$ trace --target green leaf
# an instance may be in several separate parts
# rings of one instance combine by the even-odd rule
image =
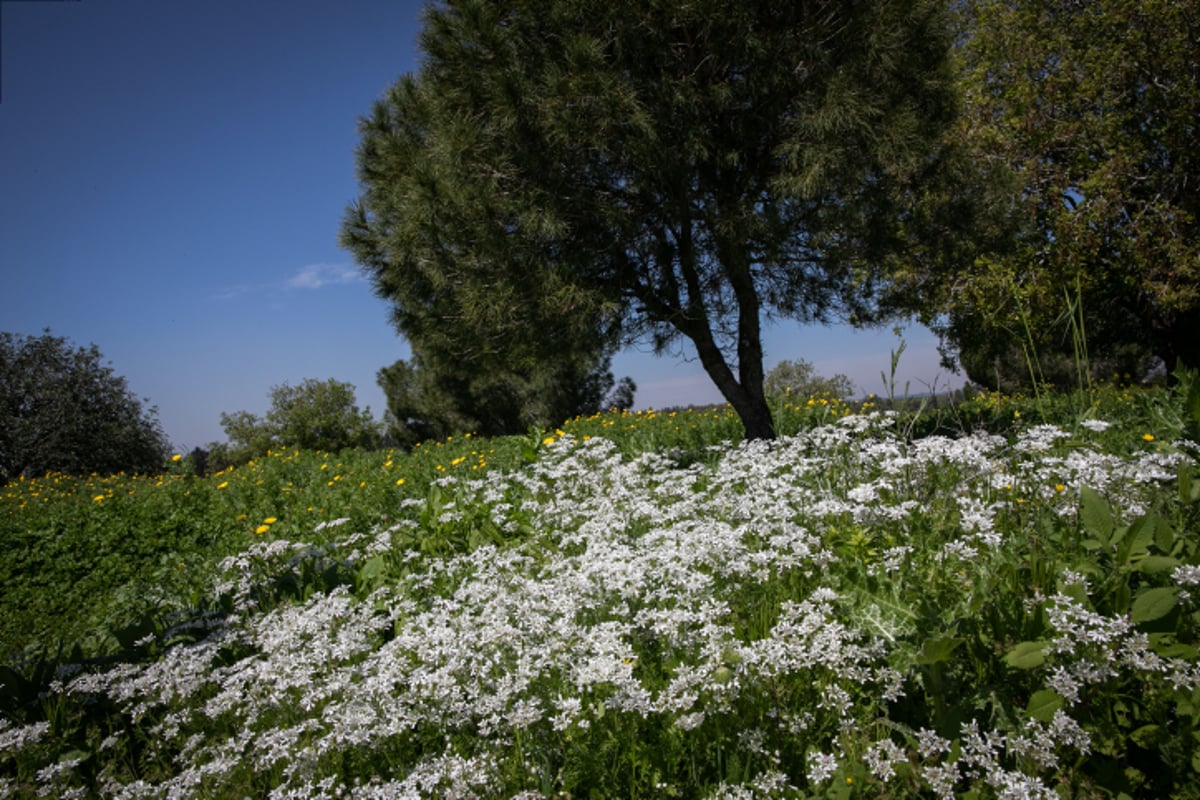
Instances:
[[[1003,657],[1004,662],[1014,669],[1026,670],[1036,668],[1044,663],[1046,642],[1042,641],[1026,641],[1018,644]]]
[[[938,638],[925,639],[920,652],[917,657],[917,663],[927,665],[948,661],[954,652],[965,640],[958,637],[943,636]]]
[[[1161,726],[1154,724],[1148,724],[1140,727],[1135,730],[1130,734],[1130,738],[1140,747],[1144,749],[1152,749],[1161,737],[1162,731]]]
[[[1178,588],[1174,587],[1155,587],[1140,592],[1134,600],[1131,613],[1133,623],[1137,623],[1155,620],[1164,617],[1174,609],[1177,603]]]
[[[1148,554],[1149,550],[1155,539],[1155,526],[1153,516],[1141,516],[1129,528],[1129,540],[1126,544],[1126,554],[1124,559],[1128,562],[1137,560]]]
[[[1181,502],[1186,505],[1191,503],[1194,499],[1193,494],[1193,474],[1190,464],[1181,464],[1178,469],[1177,478],[1177,484],[1179,497]]]
[[[1175,531],[1168,521],[1160,516],[1154,515],[1154,542],[1157,549],[1164,554],[1170,554],[1173,548],[1176,537]]]
[[[386,559],[382,556],[376,555],[364,562],[358,573],[358,584],[359,590],[364,596],[383,585],[387,579],[388,567]]]
[[[1052,690],[1044,689],[1036,692],[1031,696],[1027,706],[1026,711],[1030,717],[1042,722],[1048,722],[1052,720],[1055,712],[1064,706],[1064,699]]]
[[[1178,559],[1168,556],[1150,555],[1140,560],[1137,564],[1136,569],[1145,574],[1156,574],[1168,571],[1182,563]]]
[[[1200,658],[1200,650],[1189,644],[1179,642],[1175,639],[1173,634],[1151,634],[1150,639],[1150,647],[1154,653],[1165,658],[1177,658],[1189,661],[1194,661]]]
[[[1187,432],[1192,436],[1200,435],[1200,379],[1195,370],[1188,370],[1186,378],[1189,385],[1184,407],[1189,419],[1186,426]],[[1182,369],[1176,369],[1176,375],[1182,380],[1185,373]]]
[[[1081,511],[1081,516],[1085,529],[1103,544],[1108,544],[1114,527],[1114,522],[1111,510],[1105,500],[1094,490],[1087,486],[1083,486],[1080,493],[1082,506]]]

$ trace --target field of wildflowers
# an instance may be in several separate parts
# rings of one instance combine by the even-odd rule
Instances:
[[[405,453],[281,453],[218,475],[190,476],[184,459],[162,479],[121,476],[78,481],[52,476],[0,489],[6,666],[0,675],[0,797],[233,798],[905,798],[1200,797],[1200,589],[1200,448],[1184,436],[1190,416],[1186,387],[1174,392],[1105,390],[1088,396],[1025,400],[983,394],[949,406],[897,410],[830,400],[778,400],[779,441],[741,443],[729,409],[604,414],[516,438],[483,442],[463,436]]]

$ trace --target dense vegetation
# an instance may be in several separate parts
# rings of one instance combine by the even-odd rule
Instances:
[[[956,90],[950,60],[951,30],[945,0],[846,3],[672,2],[648,5],[640,0],[525,0],[503,3],[466,0],[430,5],[423,20],[421,69],[400,79],[362,120],[358,159],[361,193],[343,224],[343,243],[354,253],[417,355],[414,374],[449,375],[467,387],[450,395],[455,402],[478,398],[490,376],[504,379],[483,406],[500,410],[552,370],[581,376],[555,387],[590,385],[582,376],[600,374],[615,342],[642,338],[661,350],[685,340],[754,439],[774,435],[765,395],[761,328],[765,314],[813,321],[874,318],[877,287],[886,281],[884,266],[901,257],[911,269],[948,231],[907,224],[916,201],[942,182],[942,142],[955,114]]]
[[[269,415],[223,414],[229,444],[167,461],[157,424],[98,355],[49,336],[0,340],[0,797],[336,798],[347,797],[1200,798],[1200,382],[1197,364],[1195,0],[801,3],[448,0],[428,8],[421,72],[400,79],[362,123],[361,194],[342,230],[415,356],[380,371],[395,449],[379,449],[381,430],[337,380],[273,388]],[[760,324],[769,316],[876,321],[912,312],[938,327],[948,351],[977,383],[1031,390],[1028,396],[968,390],[957,398],[906,400],[885,374],[890,397],[847,404],[845,376],[822,379],[802,360],[763,374]],[[729,406],[628,413],[633,387],[607,370],[617,346],[640,335],[661,347],[688,338]],[[1125,388],[1098,378],[1163,371],[1179,363],[1169,388]]]
[[[147,409],[104,359],[97,346],[79,347],[47,330],[37,337],[7,332],[0,333],[0,485],[21,476],[39,476],[50,471],[74,474],[159,470],[170,447],[152,407]]]
[[[729,408],[593,415],[535,435],[487,440],[463,435],[400,452],[286,450],[206,478],[190,474],[185,457],[164,477],[41,478],[14,482],[0,496],[5,666],[0,687],[0,793],[21,797],[792,797],[1194,797],[1200,765],[1200,656],[1194,593],[1200,581],[1200,484],[1194,475],[1200,389],[1112,389],[1024,398],[986,394],[901,409],[785,395],[772,401],[780,441],[745,444],[739,419]]]
[[[981,385],[1009,391],[1171,371],[1178,362],[1196,368],[1200,335],[1196,124],[1200,106],[1200,67],[1195,57],[1198,0],[940,0],[898,3],[623,2],[586,0],[456,0],[431,5],[424,19],[421,68],[399,80],[360,122],[360,197],[346,215],[342,234],[416,354],[393,375],[402,422],[444,424],[447,415],[486,421],[483,430],[519,430],[535,416],[547,424],[595,403],[616,344],[637,339],[662,349],[685,340],[754,438],[772,436],[763,387],[762,322],[772,317],[871,324],[913,314],[940,332],[946,361]]]

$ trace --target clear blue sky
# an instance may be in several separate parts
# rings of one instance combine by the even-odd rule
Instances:
[[[34,336],[47,327],[81,345],[94,342],[137,395],[148,398],[178,450],[222,439],[221,411],[265,412],[272,385],[333,377],[356,385],[359,402],[381,417],[385,401],[375,382],[376,370],[410,353],[389,324],[387,304],[376,298],[336,239],[344,209],[357,195],[354,161],[357,120],[398,76],[416,69],[421,2],[414,0],[27,0],[0,3],[2,78],[0,113],[0,329]],[[890,330],[870,332],[779,324],[767,329],[766,367],[784,359],[806,358],[824,374],[847,373],[863,392],[878,392],[896,339]],[[616,358],[613,372],[635,378],[638,408],[718,402],[721,398],[696,361],[629,350]],[[918,391],[962,382],[938,368],[933,335],[911,327],[899,375]]]

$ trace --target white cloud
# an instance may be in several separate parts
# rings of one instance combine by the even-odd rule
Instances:
[[[358,269],[340,264],[329,264],[319,263],[305,266],[286,282],[289,288],[304,289],[317,289],[329,285],[343,284],[357,282],[363,279]]]

